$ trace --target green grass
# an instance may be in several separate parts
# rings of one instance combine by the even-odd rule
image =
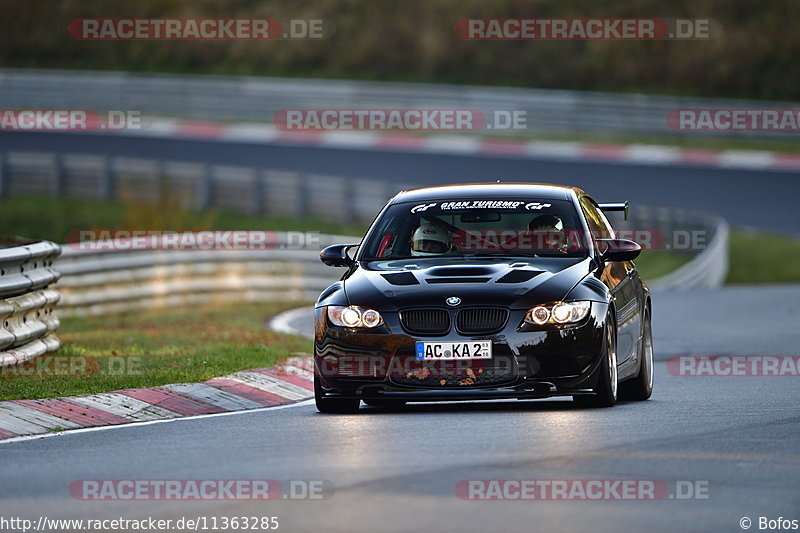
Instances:
[[[58,332],[63,346],[51,355],[74,356],[60,360],[78,363],[86,372],[61,371],[59,375],[25,375],[26,367],[0,370],[0,400],[15,399],[31,399],[96,393],[127,388],[157,386],[171,383],[198,382],[246,369],[272,366],[274,362],[293,353],[311,353],[310,340],[301,337],[276,333],[266,329],[265,322],[271,316],[283,310],[309,304],[302,302],[266,303],[149,311],[90,318],[64,318]],[[35,370],[32,362],[28,369]]]
[[[725,283],[730,284],[795,283],[800,283],[800,238],[795,236],[741,229],[732,229],[729,235],[729,270]],[[661,251],[643,251],[636,263],[643,278],[647,281],[665,275],[686,263],[692,256],[675,252]]]
[[[315,231],[322,233],[343,234],[363,234],[366,228],[362,226],[342,224],[326,220],[310,218],[306,219],[262,217],[220,210],[214,210],[201,212],[185,210],[175,206],[168,200],[161,205],[144,205],[126,201],[95,201],[72,198],[31,197],[7,198],[0,200],[0,235],[15,235],[64,243],[71,232],[78,230],[101,229],[134,229],[197,230],[205,229],[234,230]]]
[[[691,259],[691,255],[676,252],[656,250],[654,251],[643,251],[639,257],[635,260],[636,265],[640,275],[646,282],[670,273],[685,264]]]
[[[730,284],[751,283],[800,283],[800,238],[778,234],[740,230],[734,230],[730,232],[729,245],[729,270],[726,282]]]

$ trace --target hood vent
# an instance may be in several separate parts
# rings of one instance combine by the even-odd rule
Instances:
[[[484,283],[488,282],[492,278],[484,277],[459,277],[453,278],[447,277],[441,277],[439,278],[430,278],[426,279],[427,283],[431,284],[452,283]]]
[[[496,272],[494,269],[490,268],[474,266],[442,266],[432,268],[427,271],[427,276],[444,277],[450,277],[463,276],[467,277],[484,276],[490,276]]]
[[[399,272],[397,273],[381,274],[382,277],[391,284],[400,286],[415,285],[419,284],[419,282],[413,273],[409,272]]]
[[[540,274],[544,271],[532,270],[511,270],[506,274],[496,281],[496,283],[522,283],[527,281]]]

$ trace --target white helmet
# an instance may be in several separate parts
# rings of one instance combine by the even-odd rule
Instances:
[[[415,231],[412,237],[411,250],[411,255],[416,256],[438,256],[446,253],[451,249],[450,235],[445,229],[437,225],[426,223],[422,223]]]

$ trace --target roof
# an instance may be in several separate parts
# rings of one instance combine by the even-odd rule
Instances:
[[[392,203],[405,202],[467,198],[499,198],[520,197],[542,199],[569,199],[573,192],[578,195],[584,194],[582,190],[576,187],[552,184],[519,182],[508,183],[485,182],[487,183],[476,183],[458,184],[421,188],[401,192]]]

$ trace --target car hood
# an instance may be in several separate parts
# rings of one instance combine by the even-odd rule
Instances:
[[[400,309],[418,306],[445,306],[447,298],[456,297],[460,299],[459,306],[492,305],[514,308],[526,309],[542,303],[561,300],[590,272],[591,259],[572,259],[557,258],[529,259],[507,258],[499,259],[492,258],[483,260],[435,262],[431,261],[418,261],[410,268],[410,261],[385,263],[378,269],[366,264],[357,269],[342,283],[349,304],[385,310]]]

